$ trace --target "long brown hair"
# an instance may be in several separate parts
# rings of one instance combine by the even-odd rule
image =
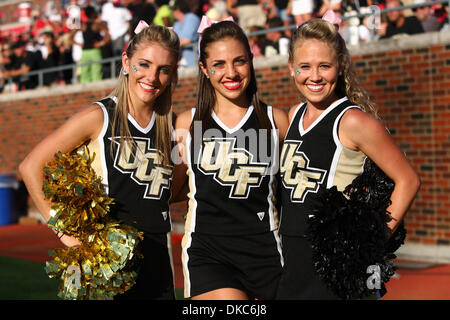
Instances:
[[[199,49],[199,60],[206,67],[207,54],[206,49],[211,43],[228,38],[236,40],[242,43],[247,52],[250,62],[250,74],[251,78],[248,86],[246,90],[246,97],[250,104],[252,104],[259,120],[261,127],[266,129],[271,130],[271,124],[266,112],[262,107],[257,94],[257,86],[255,73],[252,61],[252,55],[247,37],[241,28],[236,23],[229,21],[223,21],[211,25],[203,31]],[[198,78],[197,107],[191,127],[191,135],[192,133],[194,121],[198,120],[202,121],[202,130],[203,132],[211,126],[212,120],[212,113],[216,100],[215,90],[207,77],[199,68]]]
[[[176,64],[172,80],[166,88],[164,92],[156,98],[154,105],[156,133],[156,149],[161,151],[163,155],[163,164],[170,165],[172,124],[172,91],[176,84],[177,75]],[[156,43],[171,51],[178,62],[180,56],[180,46],[179,39],[175,32],[166,27],[153,25],[146,28],[133,37],[130,42],[126,51],[128,58],[132,57],[142,44]],[[118,85],[110,95],[118,97],[112,123],[112,131],[114,136],[117,126],[120,134],[120,145],[122,149],[124,143],[128,143],[133,146],[137,146],[132,138],[128,124],[128,115],[129,111],[128,100],[129,93],[128,88],[128,76],[123,74],[123,67],[119,76]],[[113,151],[114,143],[111,143],[111,154]]]
[[[331,23],[321,19],[311,19],[306,22],[296,29],[292,35],[289,47],[289,61],[293,63],[295,50],[302,45],[305,40],[310,39],[316,39],[324,42],[334,49],[337,55],[338,61],[342,71],[337,84],[335,91],[339,98],[346,96],[353,103],[359,106],[365,111],[370,113],[378,119],[377,111],[375,104],[371,101],[370,96],[360,83],[356,74],[347,48],[344,40],[339,33],[337,28]]]

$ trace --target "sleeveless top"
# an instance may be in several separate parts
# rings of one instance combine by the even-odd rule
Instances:
[[[275,128],[272,111],[272,107],[264,107],[267,112],[273,130],[269,131],[261,128],[254,107],[250,106],[238,125],[233,128],[228,128],[213,111],[211,128],[202,133],[200,120],[194,122],[193,138],[189,133],[187,140],[189,192],[188,212],[185,228],[186,232],[197,232],[220,235],[230,235],[253,234],[275,230],[278,226],[278,212],[275,205],[274,194],[275,175],[278,167],[278,134]],[[196,109],[192,109],[193,116]]]
[[[361,152],[351,150],[343,146],[338,137],[338,130],[340,119],[349,108],[359,108],[351,103],[345,96],[331,104],[307,129],[303,129],[303,119],[306,109],[306,103],[300,104],[296,109],[284,142],[280,158],[281,197],[282,204],[280,227],[280,233],[293,236],[303,236],[306,229],[307,220],[317,202],[317,193],[320,188],[330,188],[336,184],[338,191],[343,191],[347,185],[351,183],[354,178],[362,173],[366,156]]]
[[[117,126],[114,143],[112,139],[112,122],[116,101],[116,96],[96,102],[103,110],[104,118],[103,128],[97,139],[90,142],[88,146],[92,155],[95,151],[95,158],[92,165],[97,175],[102,177],[105,188],[106,194],[114,199],[114,203],[109,210],[112,217],[134,226],[143,231],[153,233],[165,233],[171,231],[171,223],[169,206],[170,190],[172,175],[172,166],[163,166],[162,161],[163,153],[155,148],[156,131],[155,124],[155,112],[146,128],[141,127],[129,113],[128,118],[128,123],[130,131],[137,147],[125,145],[121,151],[120,146],[120,135]],[[115,145],[111,156],[111,143]]]
[[[98,32],[94,32],[92,29],[92,22],[88,22],[86,28],[86,29],[83,33],[83,41],[84,41],[83,45],[83,49],[93,49],[94,47],[94,43],[97,41],[101,41],[102,37],[100,33]]]

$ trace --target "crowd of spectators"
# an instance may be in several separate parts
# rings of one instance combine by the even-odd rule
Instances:
[[[206,15],[214,20],[221,20],[231,15],[238,24],[247,32],[279,28],[266,34],[250,35],[249,40],[254,57],[268,56],[286,54],[292,29],[280,30],[284,26],[299,25],[314,17],[321,17],[329,8],[344,17],[339,30],[348,44],[353,45],[406,34],[412,34],[449,29],[447,14],[448,5],[439,5],[425,6],[403,11],[390,11],[374,19],[370,17],[360,18],[353,17],[359,13],[367,13],[376,6],[380,9],[391,8],[412,4],[425,4],[426,0],[347,0],[172,0],[60,0],[49,0],[41,7],[32,5],[31,9],[29,30],[19,35],[8,35],[0,38],[0,91],[7,92],[30,89],[38,87],[38,75],[27,75],[31,71],[65,65],[78,65],[78,67],[43,74],[43,86],[50,86],[79,82],[84,83],[117,76],[110,72],[121,68],[112,69],[109,63],[95,63],[103,59],[120,56],[139,21],[144,19],[147,23],[169,26],[179,35],[182,47],[181,67],[187,67],[196,65],[196,52],[198,37],[197,30],[202,15]]]

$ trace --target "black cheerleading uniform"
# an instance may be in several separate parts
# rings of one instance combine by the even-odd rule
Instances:
[[[349,108],[358,108],[345,97],[333,102],[305,131],[302,124],[307,105],[303,103],[298,106],[293,117],[284,142],[280,159],[281,198],[282,204],[280,227],[285,263],[277,295],[277,299],[339,299],[324,284],[315,271],[312,260],[312,248],[305,236],[307,225],[307,220],[318,203],[318,194],[319,188],[330,188],[335,185],[339,191],[343,191],[346,186],[351,183],[354,178],[362,173],[366,156],[361,152],[350,150],[343,146],[338,137],[338,131],[340,119]]]
[[[154,148],[156,135],[155,120],[155,112],[146,128],[143,128],[128,114],[128,123],[131,135],[138,147],[131,148],[127,145],[120,149],[120,135],[117,126],[114,142],[112,138],[112,121],[117,97],[112,97],[96,102],[102,109],[104,116],[104,121],[102,129],[97,139],[90,142],[88,146],[91,152],[96,154],[92,165],[97,175],[102,177],[102,181],[107,194],[115,200],[110,209],[110,215],[116,219],[133,226],[144,233],[144,239],[141,243],[141,250],[144,256],[136,283],[130,290],[121,295],[116,296],[115,299],[174,299],[173,264],[172,265],[170,234],[171,224],[169,205],[170,191],[172,176],[172,166],[163,166],[162,161],[162,153]],[[116,143],[113,150],[111,155],[111,143]]]
[[[201,128],[195,127],[202,122],[194,123],[193,137],[189,135],[187,141],[188,148],[189,204],[183,241],[183,267],[185,278],[185,296],[190,297],[216,289],[228,287],[239,289],[254,297],[261,298],[273,298],[280,273],[282,264],[279,239],[277,234],[278,222],[278,214],[274,198],[275,176],[278,164],[278,136],[274,123],[271,107],[265,107],[273,130],[265,130],[261,128],[254,107],[250,106],[239,124],[230,130],[213,111],[211,125],[203,134]]]

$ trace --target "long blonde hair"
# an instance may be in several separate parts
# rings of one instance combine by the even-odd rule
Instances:
[[[177,71],[175,68],[172,81],[161,95],[157,97],[154,104],[156,133],[156,149],[162,152],[164,165],[170,165],[172,124],[172,91],[176,85],[177,75]],[[180,56],[180,46],[179,39],[175,32],[166,27],[153,25],[146,28],[134,36],[131,40],[126,51],[127,56],[130,60],[138,49],[139,44],[156,43],[171,51],[178,62]],[[118,126],[120,136],[120,148],[124,147],[124,143],[130,144],[136,148],[136,144],[131,135],[128,123],[128,115],[129,111],[128,100],[129,91],[128,90],[128,76],[123,74],[123,67],[118,78],[119,83],[110,96],[117,96],[117,102],[114,113],[112,124],[113,139]],[[111,147],[111,155],[116,144],[112,142]]]
[[[292,64],[295,50],[307,39],[316,39],[326,43],[336,51],[339,64],[342,68],[342,72],[338,79],[338,82],[335,91],[339,98],[346,96],[353,103],[359,106],[365,111],[372,114],[374,117],[379,118],[375,104],[371,101],[370,96],[360,83],[353,66],[352,61],[344,40],[339,33],[337,28],[331,23],[321,19],[311,19],[298,27],[292,35],[289,47],[289,59]]]

